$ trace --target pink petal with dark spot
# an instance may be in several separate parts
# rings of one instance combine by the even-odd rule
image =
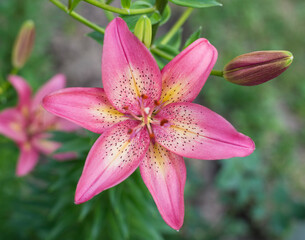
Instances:
[[[218,54],[216,48],[210,44],[208,40],[201,38],[196,41],[189,46],[184,50],[165,66],[162,70],[162,91],[161,100],[167,104],[174,102],[190,102],[194,100],[200,92],[208,77],[217,59]]]
[[[150,146],[143,161],[140,165],[140,169],[142,177],[147,187],[152,195],[160,213],[167,224],[174,229],[179,230],[183,224],[184,214],[184,189],[186,178],[186,170],[184,161],[182,157],[175,154],[158,144],[152,145],[151,143]]]
[[[154,103],[154,100],[159,100],[162,85],[161,80],[161,74],[156,62],[149,51],[129,30],[126,23],[120,18],[116,18],[110,23],[106,29],[103,51],[102,62],[102,76],[103,86],[110,102],[121,112],[125,113],[124,107],[128,106],[130,112],[139,113],[139,107],[137,98],[143,95],[148,96],[144,103],[145,107],[152,107]]]
[[[50,112],[56,115],[71,121],[91,131],[98,133],[102,133],[106,129],[110,127],[114,124],[126,119],[123,114],[119,112],[113,107],[110,104],[103,89],[101,88],[66,88],[53,93],[47,96],[43,100],[43,107]]]
[[[115,125],[106,131],[100,136],[91,149],[86,160],[82,175],[77,186],[75,198],[75,203],[78,204],[87,201],[104,190],[112,187],[120,183],[133,173],[143,159],[149,145],[150,140],[147,131],[143,129],[133,138],[129,142],[130,134],[128,134],[128,130],[136,127],[140,123],[137,121],[127,120]]]
[[[167,119],[170,126],[162,126],[155,124],[153,128],[157,142],[171,151],[179,155],[191,158],[204,159],[202,160],[225,159],[235,157],[243,157],[252,153],[255,148],[253,141],[248,137],[236,131],[236,129],[227,121],[222,117],[214,112],[200,105],[192,103],[173,103],[168,105],[157,114],[156,119]]]

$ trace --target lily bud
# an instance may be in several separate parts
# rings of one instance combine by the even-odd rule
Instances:
[[[129,9],[131,5],[131,0],[121,0],[121,6],[126,9]]]
[[[134,31],[135,36],[137,36],[141,42],[143,42],[146,47],[149,48],[151,44],[152,36],[152,27],[151,20],[146,16],[144,15],[140,17],[136,24]]]
[[[13,67],[19,69],[23,67],[30,55],[34,44],[35,36],[35,26],[33,21],[31,20],[27,20],[29,21],[24,22],[15,41],[12,54],[12,63]]]
[[[278,76],[286,70],[290,65],[292,63],[293,57],[292,53],[288,51],[258,51],[241,55],[237,57],[232,60],[224,67],[223,76],[226,80],[239,85],[250,86],[261,84],[274,78]]]

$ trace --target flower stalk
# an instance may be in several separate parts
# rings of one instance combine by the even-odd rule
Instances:
[[[90,4],[103,9],[106,10],[116,13],[125,15],[129,15],[144,14],[153,12],[157,9],[155,7],[139,9],[123,9],[111,6],[107,4],[94,0],[83,0],[86,2]]]
[[[105,29],[92,22],[80,15],[74,11],[69,11],[69,9],[63,4],[60,1],[56,0],[50,0],[53,4],[59,8],[64,11],[72,17],[90,28],[103,34],[104,34],[105,30]]]
[[[193,8],[187,8],[175,24],[165,36],[162,40],[161,43],[162,45],[166,45],[171,39],[180,28],[185,22],[188,18],[189,17],[193,10]]]

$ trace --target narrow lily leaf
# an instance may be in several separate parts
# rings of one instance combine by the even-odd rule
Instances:
[[[185,7],[202,8],[217,6],[222,6],[222,4],[217,2],[218,1],[212,0],[169,0],[173,3],[177,5],[183,6]]]
[[[82,0],[73,0],[71,6],[69,6],[69,10],[70,12],[74,10],[76,7]]]
[[[184,49],[194,42],[195,41],[200,38],[201,34],[202,27],[199,27],[197,31],[196,31],[192,34],[191,35],[186,41],[184,46],[183,49]]]
[[[131,6],[132,10],[133,9],[149,8],[151,7],[155,4],[154,3],[150,1],[141,0],[139,1],[133,2]]]
[[[82,152],[89,151],[90,147],[87,143],[88,143],[88,138],[77,138],[68,142],[66,142],[54,153],[61,153],[77,151],[78,152]]]
[[[94,31],[86,35],[87,36],[91,38],[101,45],[103,45],[104,38],[104,34],[101,33],[96,31]]]
[[[131,5],[131,0],[121,0],[121,6],[126,9],[129,9]]]
[[[180,28],[171,39],[168,43],[167,45],[168,45],[173,48],[179,50],[180,46],[181,46],[182,38],[182,29]]]
[[[133,32],[137,22],[142,15],[120,15],[121,18],[127,23],[129,30]],[[161,21],[161,15],[159,13],[155,12],[151,14],[147,14],[151,21],[152,26],[153,25]]]
[[[78,218],[78,221],[81,222],[83,221],[92,209],[92,205],[93,201],[88,201],[88,202],[80,206],[82,207]]]
[[[166,23],[169,19],[171,15],[171,9],[169,5],[167,4],[162,14],[162,18],[160,22],[160,25],[162,25]]]

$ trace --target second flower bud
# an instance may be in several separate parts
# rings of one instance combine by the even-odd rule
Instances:
[[[136,24],[134,31],[135,36],[137,36],[140,41],[148,48],[151,46],[152,36],[152,27],[151,20],[146,16],[144,15],[140,17]]]

